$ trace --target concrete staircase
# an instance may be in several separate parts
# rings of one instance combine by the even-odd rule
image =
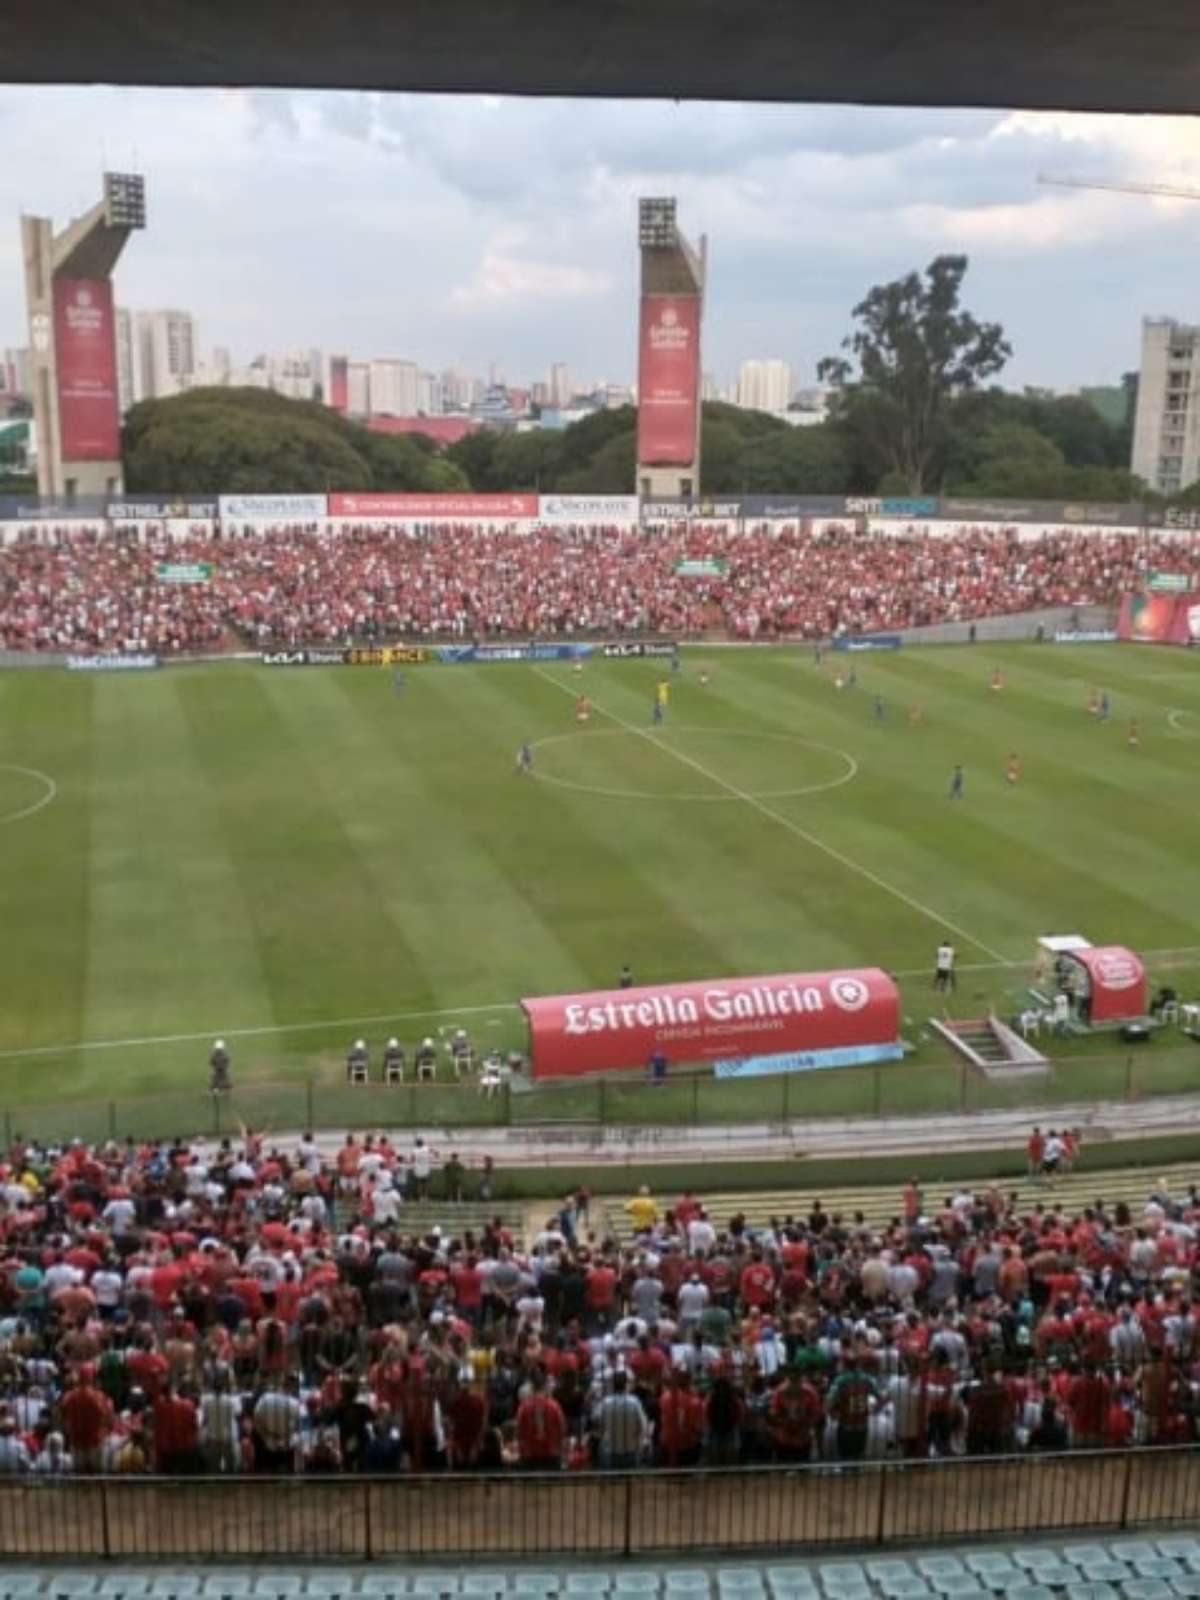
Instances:
[[[992,1013],[982,1018],[962,1020],[930,1018],[930,1024],[950,1045],[957,1053],[969,1061],[991,1079],[1006,1081],[1012,1078],[1045,1074],[1051,1069],[1048,1060],[1014,1030]]]

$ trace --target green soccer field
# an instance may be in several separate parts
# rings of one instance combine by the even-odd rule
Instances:
[[[31,1105],[70,1105],[87,1133],[107,1101],[156,1096],[142,1122],[160,1129],[201,1118],[211,1037],[229,1038],[245,1111],[281,1127],[388,1115],[382,1089],[347,1104],[341,1061],[353,1035],[404,1040],[464,1024],[482,1046],[520,1042],[520,995],[613,986],[625,961],[639,982],[877,963],[900,975],[912,1062],[885,1072],[885,1106],[935,1107],[965,1094],[948,1052],[926,1034],[933,946],[948,931],[963,967],[958,1014],[1019,1007],[1037,932],[1074,932],[1148,952],[1152,977],[1200,995],[1200,658],[1155,648],[1030,646],[917,649],[814,661],[809,650],[687,650],[663,727],[651,726],[651,697],[665,662],[591,660],[578,676],[568,665],[414,665],[400,694],[389,670],[213,664],[142,675],[12,671],[0,679],[0,1106],[38,1127]],[[697,1114],[700,1094],[732,1093],[703,1114],[778,1109],[779,1080],[669,1091],[653,1102],[657,1116]],[[808,1074],[787,1108],[864,1109],[862,1074]],[[1155,1044],[1152,1089],[1189,1086],[1200,1077],[1200,1047]],[[1086,712],[1090,685],[1110,693],[1113,717],[1103,726]],[[534,778],[516,775],[516,749],[535,744]],[[451,1097],[463,1115],[501,1114],[462,1094]],[[643,1115],[632,1090],[615,1089],[615,1111]],[[589,724],[577,725],[573,700],[582,689],[594,703]],[[568,1115],[589,1087],[560,1092],[556,1114]],[[948,799],[951,769],[965,766],[965,798]],[[1024,766],[1015,788],[1004,781],[1010,751]],[[854,666],[858,684],[836,690],[833,676]],[[1066,1065],[1104,1047],[1071,1045]],[[1130,719],[1140,722],[1141,748],[1127,744]]]

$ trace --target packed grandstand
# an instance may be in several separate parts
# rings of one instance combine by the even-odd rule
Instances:
[[[236,1142],[9,1148],[0,1193],[0,1367],[0,1473],[375,1472],[713,1465],[938,1456],[1182,1442],[1194,1439],[1200,1332],[1191,1301],[1200,1195],[1151,1181],[1144,1205],[1063,1206],[1049,1186],[1035,1203],[993,1188],[928,1197],[911,1181],[884,1226],[811,1204],[804,1215],[716,1224],[692,1193],[665,1204],[644,1189],[618,1210],[615,1230],[583,1193],[568,1196],[529,1239],[497,1218],[473,1230],[429,1223],[430,1196],[446,1196],[443,1218],[475,1183],[455,1158],[365,1135],[323,1152],[311,1135],[271,1144],[250,1133]],[[1033,1166],[1050,1147],[1031,1140]]]
[[[623,527],[507,527],[470,523],[412,525],[373,523],[196,527],[178,538],[159,525],[121,531],[41,524],[23,529],[0,548],[0,648],[12,651],[137,650],[168,656],[229,648],[375,640],[664,633],[682,637],[721,632],[735,638],[818,637],[977,619],[1059,605],[1115,604],[1121,593],[1141,589],[1152,570],[1168,569],[1200,584],[1200,547],[1191,536],[1144,539],[1132,533],[1045,532],[967,525],[932,535],[920,529],[882,538],[845,524],[675,524],[650,533]],[[211,565],[209,581],[187,584],[159,581],[165,563]]]

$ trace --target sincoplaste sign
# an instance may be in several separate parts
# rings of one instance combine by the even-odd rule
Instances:
[[[280,493],[276,494],[240,494],[220,496],[218,502],[221,519],[254,520],[272,519],[308,522],[326,517],[327,503],[326,496],[322,494]]]
[[[697,1062],[894,1043],[900,1028],[899,992],[891,979],[879,968],[815,973],[794,973],[523,999],[521,1003],[529,1024],[533,1077],[567,1077],[632,1067],[644,1068],[652,1054],[661,1051],[670,1062]]]

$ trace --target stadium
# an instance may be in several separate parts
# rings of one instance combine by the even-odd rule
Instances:
[[[1197,1195],[1192,1128],[1200,1035],[1200,912],[1195,891],[1200,541],[1158,503],[703,493],[700,343],[708,257],[679,234],[672,201],[641,202],[635,493],[369,490],[123,493],[109,273],[145,210],[136,177],[110,173],[103,202],[64,234],[26,218],[42,493],[0,501],[0,1109],[3,1119],[0,1519],[10,1595],[373,1595],[898,1600],[1019,1593],[1019,1600],[1168,1600],[1196,1593]]]

